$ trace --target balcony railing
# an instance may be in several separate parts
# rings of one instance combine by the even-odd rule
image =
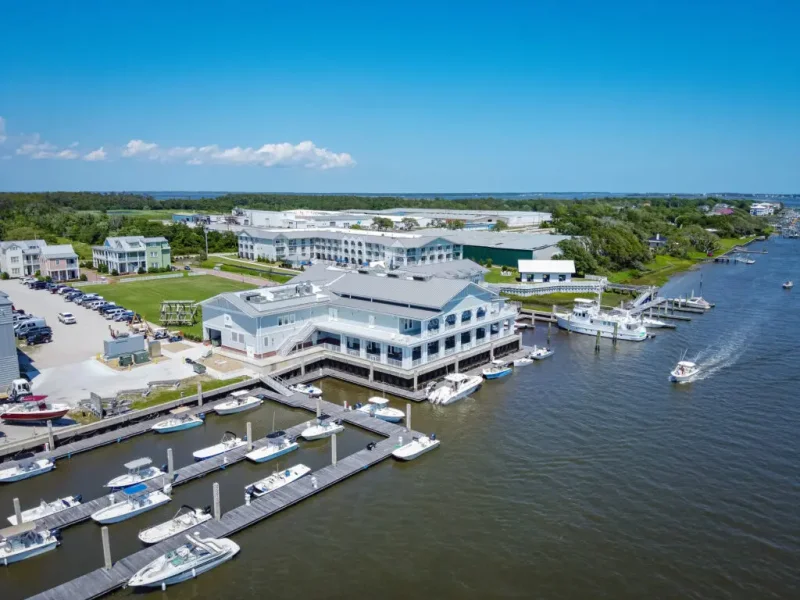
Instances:
[[[369,352],[366,356],[367,359],[374,362],[380,362],[381,358],[381,354],[369,354]]]
[[[336,352],[341,352],[341,346],[329,343],[323,343],[322,345],[325,349]]]
[[[387,359],[387,364],[392,366],[401,367],[403,366],[403,362],[402,359],[388,358]]]
[[[468,342],[466,343],[462,343],[461,346],[461,351],[466,350],[471,348],[473,344],[471,343],[473,342]]]
[[[444,353],[445,357],[446,356],[452,355],[455,351],[455,347],[451,347],[453,348],[445,348]]]
[[[429,352],[427,356],[428,356],[428,360],[429,362],[433,359],[434,359],[438,358],[439,354],[439,351],[435,351],[437,352]]]
[[[417,358],[412,360],[412,367],[415,367],[420,365],[422,361],[421,362],[421,358]]]
[[[493,340],[497,339],[499,337],[499,333],[491,333],[490,335],[490,339]]]
[[[360,349],[347,348],[346,353],[349,355],[358,357],[361,355],[360,350]]]
[[[446,324],[444,326],[445,330],[450,330],[455,328],[456,324],[454,323],[444,323]]]

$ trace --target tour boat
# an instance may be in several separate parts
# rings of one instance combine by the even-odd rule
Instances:
[[[670,374],[670,380],[677,383],[684,383],[690,381],[700,370],[698,366],[693,362],[682,360],[680,360]]]
[[[276,431],[266,436],[268,444],[246,454],[246,458],[256,463],[262,463],[273,459],[298,449],[299,445],[296,441],[285,439],[285,431]]]
[[[112,504],[93,513],[90,517],[96,522],[102,524],[111,524],[126,520],[163,505],[171,501],[170,496],[160,490],[149,490],[146,484],[140,483],[122,490],[124,500]]]
[[[184,532],[211,519],[211,507],[201,508],[194,508],[190,506],[183,505],[172,519],[143,530],[138,534],[138,538],[144,543],[149,544],[154,544]]]
[[[81,495],[64,497],[48,503],[43,500],[38,506],[21,512],[22,523],[34,521],[57,513],[81,504]],[[13,525],[18,525],[16,515],[12,515],[6,518]]]
[[[257,498],[267,494],[296,480],[306,475],[311,472],[310,468],[303,464],[299,464],[294,466],[273,474],[263,479],[246,486],[245,493]]]
[[[27,453],[15,459],[17,463],[15,466],[0,470],[0,483],[9,483],[24,480],[50,471],[55,468],[55,462],[48,458],[36,459],[32,453]]]
[[[471,376],[459,373],[453,373],[445,376],[442,382],[433,386],[427,393],[427,399],[433,404],[447,405],[465,398],[480,388],[483,383],[483,378],[476,376]]]
[[[312,425],[310,421],[307,428],[302,431],[301,436],[307,440],[315,440],[322,439],[341,432],[344,430],[344,426],[339,422],[331,420],[327,416],[318,417],[316,424]]]
[[[388,422],[395,423],[402,421],[405,417],[403,411],[388,406],[389,400],[382,397],[372,397],[368,399],[368,404],[362,406],[358,404],[356,410],[365,413]]]
[[[105,487],[115,489],[125,488],[135,484],[145,482],[165,474],[163,470],[152,465],[152,459],[145,457],[125,463],[124,467],[129,471],[125,474],[114,478],[104,485]]]
[[[232,399],[224,402],[217,405],[213,410],[219,415],[226,415],[238,413],[258,407],[263,403],[263,400],[251,395],[246,391],[236,391],[231,394]]]
[[[668,326],[665,322],[651,317],[643,316],[642,321],[643,325],[648,329],[657,328],[664,328]]]
[[[0,530],[0,560],[5,566],[47,552],[56,548],[60,542],[60,537],[57,532],[42,528],[34,523],[25,523]]]
[[[533,346],[533,350],[529,353],[529,357],[535,360],[543,360],[553,355],[554,351],[548,347],[543,347]]]
[[[789,289],[793,288],[793,282],[791,281],[788,281],[784,282],[782,287],[785,289]]]
[[[438,447],[440,443],[434,433],[429,436],[414,437],[412,441],[394,450],[391,455],[400,460],[409,461],[414,459],[425,453]]]
[[[163,589],[167,586],[191,579],[231,559],[239,552],[240,548],[236,543],[226,538],[201,538],[197,536],[186,535],[187,543],[159,557],[135,573],[129,580],[127,586],[134,588],[146,588],[159,587]]]
[[[197,460],[204,460],[244,446],[247,442],[231,432],[225,432],[220,443],[193,452],[193,457]]]
[[[305,384],[299,383],[289,387],[290,390],[308,395],[310,397],[322,397],[322,390],[318,387],[309,384]]]
[[[514,359],[512,362],[513,366],[516,367],[526,366],[531,364],[533,363],[533,359],[529,357],[520,357],[522,358]]]
[[[628,311],[618,310],[611,312],[603,312],[600,308],[599,301],[595,301],[576,297],[572,313],[556,313],[558,327],[573,332],[595,336],[599,333],[601,337],[629,341],[644,341],[649,336],[640,318],[633,317]]]
[[[170,411],[171,417],[159,422],[152,426],[152,430],[158,433],[168,433],[186,430],[202,425],[204,422],[203,415],[186,414],[191,410],[189,407],[180,407]]]
[[[482,370],[482,374],[487,380],[496,379],[509,375],[512,371],[512,368],[507,361],[497,359],[492,361],[490,366]]]
[[[0,419],[10,423],[33,423],[59,419],[66,415],[70,410],[70,406],[66,404],[56,403],[50,403],[33,396],[29,396],[23,398],[21,403],[10,406],[0,415]]]

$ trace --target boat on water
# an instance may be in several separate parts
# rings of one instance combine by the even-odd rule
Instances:
[[[124,464],[124,466],[127,470],[126,474],[114,478],[104,485],[104,487],[115,489],[125,488],[135,484],[145,482],[160,476],[165,475],[164,471],[160,468],[153,466],[151,458],[143,457]]]
[[[512,367],[507,361],[500,359],[496,359],[491,362],[490,366],[482,370],[482,374],[487,380],[496,379],[506,376],[512,373]]]
[[[143,530],[138,534],[138,538],[144,543],[149,544],[154,544],[179,534],[211,519],[211,507],[199,508],[195,508],[184,504],[178,511],[173,518],[167,521]]]
[[[663,321],[647,316],[642,316],[642,322],[646,329],[663,328],[668,327],[668,324]]]
[[[528,356],[519,358],[512,360],[512,365],[515,367],[527,366],[528,365],[533,364],[533,359]]]
[[[534,329],[535,327],[536,326],[531,323],[530,323],[523,321],[516,321],[515,324],[516,329]]]
[[[314,386],[310,384],[304,384],[300,383],[289,386],[289,389],[296,392],[305,394],[311,397],[322,397],[322,390],[318,387]]]
[[[403,445],[393,451],[392,455],[399,460],[408,461],[412,460],[438,447],[440,443],[434,433],[429,436],[414,437],[410,443]]]
[[[237,436],[232,432],[226,431],[223,436],[220,443],[193,452],[193,456],[195,460],[205,460],[224,453],[244,446],[247,442]]]
[[[123,499],[97,511],[91,515],[92,520],[101,524],[111,524],[126,520],[156,508],[171,501],[171,497],[161,490],[149,490],[147,485],[142,482],[122,490]]]
[[[33,453],[28,452],[20,454],[15,457],[16,465],[4,469],[0,469],[0,483],[9,483],[24,480],[50,471],[55,468],[55,462],[48,458],[37,459]]]
[[[275,473],[261,480],[255,482],[245,487],[245,492],[251,496],[257,498],[263,496],[292,482],[306,475],[311,472],[310,468],[303,464],[299,464]]]
[[[754,264],[756,260],[741,256],[737,256],[735,257],[734,258],[734,262],[744,264]]]
[[[60,544],[60,536],[57,531],[46,529],[34,523],[23,523],[4,529],[0,529],[0,561],[6,566],[49,551],[54,549]]]
[[[683,307],[700,309],[705,310],[710,310],[714,305],[709,302],[700,296],[693,295],[686,298],[678,298],[673,300],[673,303]]]
[[[783,283],[783,289],[792,289],[793,287],[793,282],[790,280]]]
[[[10,423],[36,423],[59,419],[65,416],[69,412],[70,408],[68,404],[55,403],[51,403],[33,396],[24,397],[20,403],[8,406],[0,416],[3,421]]]
[[[483,378],[478,376],[471,376],[460,373],[453,373],[445,376],[443,380],[427,392],[427,399],[433,404],[448,405],[465,398],[480,388],[483,383]]]
[[[576,297],[572,313],[556,313],[557,323],[560,328],[573,332],[595,336],[599,333],[601,337],[629,341],[644,341],[649,336],[640,318],[634,316],[628,311],[619,309],[609,312],[601,311],[599,300],[592,300]]]
[[[307,427],[302,431],[301,436],[306,440],[316,440],[325,438],[343,431],[344,427],[341,422],[333,420],[327,415],[323,415],[314,422],[309,422]]]
[[[159,557],[135,573],[129,580],[127,586],[134,588],[161,588],[193,578],[231,559],[239,552],[240,548],[236,543],[226,538],[201,538],[197,536],[186,535],[187,543]]]
[[[217,405],[213,410],[219,415],[226,415],[238,413],[258,407],[264,402],[261,399],[251,395],[247,391],[242,390],[231,393],[231,399]]]
[[[64,497],[51,502],[42,501],[39,505],[33,508],[22,511],[21,514],[22,523],[34,521],[57,513],[81,504],[82,497],[80,495]],[[16,515],[12,515],[6,518],[13,525],[18,525]]]
[[[402,421],[406,416],[401,410],[388,406],[389,402],[388,398],[378,397],[370,397],[367,404],[362,406],[360,403],[356,405],[356,410],[388,422],[395,423]]]
[[[186,406],[176,408],[170,411],[170,417],[153,425],[151,429],[157,433],[170,433],[190,429],[204,424],[204,415],[200,414],[196,415],[190,414],[191,408]]]
[[[554,351],[548,347],[539,347],[535,345],[531,351],[528,356],[534,360],[543,360],[553,355]]]
[[[670,381],[677,383],[685,383],[691,381],[691,379],[699,373],[700,369],[694,362],[684,360],[680,360],[670,374]]]
[[[299,445],[296,441],[287,439],[285,431],[274,431],[266,436],[268,444],[246,454],[246,458],[251,461],[257,463],[262,463],[287,454],[298,449]]]

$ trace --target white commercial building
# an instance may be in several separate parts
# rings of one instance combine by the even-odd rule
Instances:
[[[572,276],[575,272],[574,260],[518,260],[518,268],[522,282],[546,283],[549,282],[570,282]]]
[[[775,205],[771,203],[755,203],[751,204],[750,209],[750,214],[756,216],[766,216],[774,214],[775,209]]]

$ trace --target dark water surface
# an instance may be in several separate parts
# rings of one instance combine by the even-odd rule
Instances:
[[[703,268],[703,295],[718,304],[713,311],[647,342],[612,345],[608,339],[595,355],[593,337],[554,332],[555,356],[485,386],[472,398],[449,407],[413,406],[413,428],[437,433],[443,441],[441,449],[409,464],[385,462],[233,537],[243,550],[236,559],[195,580],[147,596],[172,598],[365,597],[608,599],[673,598],[797,598],[800,578],[800,443],[800,369],[800,290],[783,291],[780,284],[789,277],[800,283],[800,244],[779,239],[751,246],[770,250],[753,265],[709,265]],[[60,462],[56,472],[0,489],[0,518],[12,512],[11,497],[20,495],[26,508],[39,499],[76,493],[92,499],[127,460],[145,455],[163,463],[166,447],[174,447],[176,466],[187,463],[193,450],[216,442],[226,429],[242,434],[248,419],[259,436],[270,428],[274,410],[278,428],[305,421],[309,413],[265,406],[257,411],[227,418],[210,417],[206,426],[170,436],[149,435]],[[0,598],[14,600],[42,590],[102,565],[99,525],[89,522],[65,530],[63,544],[56,551],[0,570]],[[243,486],[273,471],[273,465],[239,464],[176,489],[172,504],[110,528],[115,560],[138,549],[137,531],[170,517],[181,503],[210,505],[212,482],[221,482],[223,511],[243,503]],[[704,367],[703,377],[681,387],[667,382],[668,372],[685,349]],[[307,444],[280,464],[304,463],[316,469],[329,462],[329,442]],[[368,390],[328,380],[322,385],[328,401],[366,401]],[[676,277],[664,290],[667,295],[699,291],[701,270]],[[349,426],[339,445],[340,457],[361,448],[373,437]],[[546,327],[525,334],[527,343],[544,343]]]

